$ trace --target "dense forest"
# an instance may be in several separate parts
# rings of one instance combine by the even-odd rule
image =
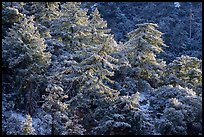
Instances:
[[[197,2],[2,2],[2,135],[9,135],[202,135],[202,19],[202,2]]]

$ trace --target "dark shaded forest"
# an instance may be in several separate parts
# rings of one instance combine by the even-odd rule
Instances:
[[[202,13],[202,2],[197,2],[2,2],[2,135],[9,135],[202,135]]]

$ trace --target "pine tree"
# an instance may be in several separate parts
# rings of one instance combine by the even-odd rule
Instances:
[[[81,81],[80,83],[82,83],[86,81],[88,85],[95,85],[95,86],[100,88],[104,88],[103,90],[112,90],[103,84],[104,80],[105,81],[109,83],[113,83],[113,81],[109,79],[114,75],[114,71],[117,67],[117,64],[116,66],[118,60],[110,55],[111,52],[115,52],[113,51],[117,49],[112,48],[117,45],[112,36],[108,33],[110,30],[106,28],[107,26],[106,21],[103,21],[97,9],[96,9],[91,16],[92,16],[92,20],[91,18],[89,25],[88,23],[88,29],[90,32],[91,36],[87,35],[83,37],[87,40],[85,46],[78,48],[75,52],[80,60],[80,61],[71,68],[67,69],[67,72],[71,71],[74,72],[74,71],[78,73],[77,77],[74,78],[74,80],[77,79]],[[73,69],[74,67],[75,65],[75,69]]]
[[[28,106],[32,104],[32,97],[34,93],[33,90],[36,89],[38,84],[44,82],[45,78],[44,75],[48,66],[49,66],[50,62],[50,58],[51,56],[49,52],[45,52],[46,45],[44,43],[44,39],[40,37],[40,35],[37,29],[34,25],[33,17],[27,17],[29,18],[24,17],[20,23],[16,24],[14,24],[8,33],[8,37],[7,35],[2,41],[2,45],[3,53],[2,55],[8,68],[9,68],[13,71],[14,75],[15,84],[19,87],[20,87],[20,91],[23,90],[27,89],[27,104]],[[29,107],[27,108],[31,109],[33,108]]]
[[[155,121],[156,126],[155,126],[161,134],[177,134],[181,135],[186,134],[200,134],[202,131],[202,100],[201,96],[197,96],[195,92],[191,89],[185,87],[185,88],[182,87],[178,85],[179,86],[174,87],[171,85],[167,85],[169,86],[162,86],[156,89],[155,90],[153,95],[150,99],[150,104],[152,109],[155,110],[161,114],[158,121]]]
[[[130,96],[121,96],[117,97],[113,102],[109,101],[109,102],[108,106],[102,106],[98,107],[96,111],[92,114],[95,120],[97,120],[97,125],[91,130],[92,134],[97,135],[97,134],[104,135],[139,135],[144,134],[145,130],[142,130],[142,126],[143,122],[147,122],[146,121],[143,116],[142,112],[139,108],[140,104],[139,103],[139,92],[135,93]]]
[[[3,30],[2,35],[2,37],[3,39],[6,35],[6,30],[7,32],[9,28],[11,28],[14,23],[18,23],[20,21],[23,16],[23,14],[19,12],[19,10],[17,8],[9,6],[12,5],[8,3],[10,2],[2,2],[2,32]]]
[[[109,35],[111,30],[107,28],[107,22],[102,19],[104,18],[101,18],[101,16],[97,8],[91,13],[91,17],[89,25],[91,33],[92,34],[90,39],[91,39],[92,44],[95,45],[93,44],[98,45],[104,43],[106,41],[107,37],[109,37],[112,35]]]
[[[85,46],[83,47],[87,50],[85,52],[82,50],[78,50],[77,49],[76,54],[81,55],[81,60],[82,60],[87,57],[89,57],[91,54],[96,53],[96,55],[98,51],[97,50],[99,49],[103,50],[108,54],[116,51],[117,45],[116,41],[113,39],[113,35],[110,34],[110,32],[111,30],[107,28],[107,22],[103,20],[104,19],[100,17],[100,14],[97,8],[92,12],[90,21],[87,26],[87,30],[90,32],[83,38],[87,41],[84,42]]]
[[[101,92],[106,92],[112,94],[109,92],[116,92],[107,86],[107,85],[115,83],[110,78],[114,76],[114,72],[117,68],[118,59],[114,58],[111,54],[111,53],[116,51],[116,48],[117,44],[113,38],[113,37],[110,33],[109,35],[110,29],[107,28],[107,23],[101,18],[99,13],[97,9],[91,14],[91,18],[87,28],[88,28],[89,33],[90,34],[83,37],[87,40],[86,41],[85,46],[77,50],[75,50],[75,52],[80,60],[65,72],[72,73],[76,72],[74,77],[70,79],[70,76],[69,79],[75,81],[81,81],[79,82],[82,88],[81,90],[85,89],[85,87],[89,87],[90,84],[90,89],[86,89],[86,90],[90,90],[92,91],[96,90],[98,93],[98,89]]]
[[[59,86],[55,84],[49,84],[46,89],[46,92],[50,94],[47,96],[43,96],[43,97],[45,101],[42,106],[42,107],[44,110],[52,115],[52,134],[55,135],[83,135],[85,131],[85,130],[82,125],[78,123],[78,117],[72,112],[74,112],[70,107],[69,108],[70,104],[65,102],[68,100],[68,96],[66,95],[64,89]]]
[[[91,119],[87,117],[90,115],[92,110],[94,111],[97,106],[107,106],[109,102],[115,98],[119,94],[118,91],[111,88],[110,85],[115,82],[110,78],[114,75],[114,71],[117,67],[116,63],[118,60],[113,57],[108,53],[114,50],[110,50],[113,43],[113,38],[108,34],[100,33],[100,28],[97,28],[95,31],[97,35],[93,34],[94,32],[90,31],[93,26],[89,25],[83,27],[89,31],[89,35],[83,35],[84,41],[79,41],[85,45],[81,46],[77,46],[73,50],[76,54],[67,54],[68,58],[72,56],[73,58],[77,56],[78,60],[74,61],[70,59],[71,60],[64,59],[60,64],[65,68],[55,71],[56,81],[58,78],[58,83],[62,85],[66,88],[67,94],[71,95],[70,100],[68,104],[70,104],[70,108],[76,109],[76,115],[84,119],[82,122],[84,126],[89,130],[87,126],[90,126],[89,122],[84,122]],[[92,22],[95,27],[101,23],[97,24],[97,21],[93,22]],[[68,85],[72,85],[71,91],[68,87]],[[98,37],[101,41],[95,41]],[[91,34],[93,35],[93,40],[90,35]],[[74,92],[73,95],[69,93]],[[98,35],[97,33],[98,30]]]
[[[84,41],[84,34],[85,36],[87,32],[85,28],[85,27],[88,23],[88,21],[87,10],[84,10],[80,8],[80,2],[67,2],[61,5],[61,13],[60,17],[53,21],[51,28],[51,34],[53,37],[54,38],[61,42],[66,46],[65,49],[73,51],[81,47],[82,47]]]
[[[24,13],[27,15],[31,16],[31,15],[35,17],[34,19],[35,21],[35,25],[38,27],[41,37],[45,38],[47,42],[47,38],[49,41],[51,37],[50,32],[51,21],[55,19],[59,16],[60,16],[59,7],[59,2],[27,2],[24,7],[26,12]]]
[[[85,40],[84,34],[85,30],[85,26],[87,25],[88,21],[88,16],[86,15],[87,11],[81,9],[80,7],[80,3],[78,2],[67,2],[61,5],[61,16],[53,21],[51,28],[54,44],[52,41],[53,45],[53,51],[56,56],[52,56],[55,57],[55,61],[52,62],[51,74],[50,81],[57,83],[62,82],[63,80],[63,84],[60,85],[66,90],[70,85],[71,84],[66,82],[62,79],[66,79],[67,75],[66,73],[65,75],[65,70],[70,67],[71,67],[71,64],[76,65],[77,61],[79,61],[78,55],[74,54],[77,49],[81,49],[85,44],[83,43]],[[59,69],[55,67],[56,65],[59,66]],[[57,82],[55,79],[61,79]],[[52,80],[53,75],[55,78]]]
[[[125,48],[126,55],[135,72],[134,73],[135,77],[140,78],[147,80],[152,78],[154,77],[158,77],[157,71],[161,70],[165,65],[166,64],[162,60],[156,59],[156,54],[163,52],[162,47],[162,46],[166,46],[165,45],[161,37],[163,33],[159,32],[161,31],[156,30],[157,25],[155,24],[149,23],[145,23],[143,24],[137,24],[138,28],[128,33],[129,40],[125,43],[126,49]]]
[[[187,87],[193,89],[200,97],[202,94],[202,76],[201,65],[202,61],[195,57],[186,56],[182,55],[181,57],[177,57],[173,62],[168,64],[166,67],[164,75],[162,78],[164,81],[164,83],[165,85],[170,84],[175,85],[173,86],[179,85],[183,87]]]
[[[48,28],[49,28],[51,24],[50,24],[52,20],[56,19],[60,14],[59,9],[59,2],[28,2],[26,6],[25,6],[27,10],[28,10],[30,15],[34,15],[35,17],[34,21],[35,20],[38,24],[39,23],[44,26]]]
[[[3,46],[3,57],[6,61],[9,67],[13,69],[16,73],[18,77],[20,77],[22,81],[26,79],[30,79],[34,80],[39,75],[43,72],[44,72],[46,67],[49,65],[50,59],[50,54],[44,51],[46,47],[44,43],[44,39],[40,37],[39,33],[37,29],[34,25],[33,17],[26,18],[26,16],[22,21],[22,22],[13,26],[8,33],[8,36],[4,38],[2,42]]]

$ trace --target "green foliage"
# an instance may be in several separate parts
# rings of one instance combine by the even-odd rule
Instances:
[[[85,130],[82,125],[78,123],[78,118],[69,107],[69,104],[65,103],[68,97],[64,92],[64,91],[61,87],[54,84],[52,86],[51,84],[46,88],[46,92],[50,94],[47,96],[43,96],[43,97],[45,101],[42,106],[42,107],[45,111],[50,113],[52,116],[52,125],[54,125],[52,130],[54,135],[80,135],[84,134]]]
[[[62,112],[66,110],[67,106],[62,100],[66,99],[69,96],[65,95],[64,94],[63,90],[60,86],[54,85],[48,85],[47,89],[46,87],[46,92],[50,94],[46,97],[47,96],[43,96],[43,97],[45,101],[45,102],[42,107],[43,108],[47,111],[45,112],[53,112],[60,111]]]
[[[36,22],[35,24],[38,28],[39,32],[41,36],[41,37],[46,38],[51,38],[50,31],[49,29],[51,25],[51,21],[55,19],[59,16],[60,16],[59,7],[59,2],[25,2],[27,3],[23,6],[26,8],[26,12],[25,13],[26,15],[30,15],[34,16],[34,21]]]
[[[92,34],[90,40],[91,38],[91,43],[94,45],[98,45],[103,43],[106,42],[107,38],[108,37],[109,37],[111,36],[107,34],[109,34],[111,30],[109,29],[107,29],[107,22],[102,19],[104,18],[101,18],[101,16],[97,8],[91,13],[90,17],[91,16],[90,22],[89,25],[91,33]]]
[[[93,113],[93,118],[97,121],[97,126],[92,129],[92,133],[95,135],[99,134],[102,135],[139,135],[144,134],[145,130],[142,130],[142,123],[146,121],[145,120],[141,111],[139,108],[140,104],[139,103],[139,95],[141,95],[137,92],[138,93],[133,94],[130,96],[120,96],[116,98],[113,102],[109,103],[108,107],[101,106],[96,109],[95,113]]]
[[[40,35],[37,29],[34,25],[33,17],[29,17],[29,18],[24,17],[20,23],[17,23],[13,26],[12,27],[8,33],[8,36],[5,37],[2,42],[3,54],[3,58],[8,66],[8,67],[12,69],[15,73],[16,78],[20,79],[21,82],[30,81],[40,81],[43,76],[42,74],[46,71],[46,69],[50,62],[50,53],[46,52],[45,51],[46,46],[44,43],[44,39],[40,37]]]

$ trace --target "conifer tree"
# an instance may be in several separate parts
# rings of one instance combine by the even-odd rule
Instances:
[[[116,41],[113,39],[113,35],[110,34],[110,32],[111,30],[107,28],[107,22],[103,20],[104,19],[100,17],[100,14],[97,8],[92,12],[90,21],[87,26],[87,30],[90,32],[84,37],[86,41],[84,49],[86,49],[85,53],[83,50],[77,50],[76,53],[81,56],[81,60],[82,60],[87,57],[89,57],[94,53],[98,54],[97,53],[98,51],[96,50],[100,49],[103,50],[108,54],[116,51],[117,45]]]
[[[143,24],[137,24],[138,28],[128,33],[129,40],[125,43],[126,49],[125,48],[126,55],[129,60],[129,61],[132,66],[134,71],[135,71],[134,74],[137,78],[141,78],[147,80],[154,77],[158,77],[156,71],[160,70],[165,66],[165,62],[161,61],[163,60],[156,59],[156,54],[163,52],[162,47],[162,46],[166,46],[163,41],[161,37],[163,33],[159,32],[161,31],[156,30],[157,25],[155,24],[149,23],[145,23]]]
[[[56,19],[60,14],[59,9],[59,2],[28,2],[26,6],[25,6],[28,11],[29,11],[29,15],[34,15],[35,17],[34,21],[35,20],[38,24],[39,23],[44,26],[48,28],[49,28],[51,24],[50,24],[52,20]]]
[[[65,93],[63,89],[59,86],[55,84],[49,84],[46,89],[46,93],[47,92],[50,94],[47,96],[43,96],[43,97],[45,101],[42,106],[42,107],[46,112],[51,113],[52,117],[52,134],[57,135],[83,135],[85,131],[85,130],[82,125],[78,123],[78,117],[72,112],[74,111],[69,108],[70,104],[66,103],[66,101],[68,97]]]
[[[70,50],[72,51],[82,47],[84,40],[85,42],[84,36],[87,32],[85,28],[85,27],[88,23],[88,21],[87,10],[84,10],[80,8],[80,2],[67,2],[61,5],[61,13],[60,17],[53,21],[51,28],[51,34],[53,37],[54,38],[61,42],[66,46],[65,48],[66,50]]]
[[[115,82],[111,78],[114,74],[114,70],[118,68],[116,64],[118,60],[113,57],[108,53],[114,50],[110,50],[113,43],[113,39],[110,34],[100,33],[100,28],[96,28],[94,32],[89,30],[94,26],[90,25],[91,26],[83,26],[89,31],[89,35],[84,35],[83,38],[87,41],[83,42],[79,41],[84,44],[82,47],[78,46],[74,49],[75,55],[70,55],[74,57],[76,54],[79,59],[74,62],[70,60],[69,61],[65,59],[61,64],[66,64],[64,69],[55,72],[56,76],[62,82],[57,82],[60,84],[71,83],[75,83],[71,85],[76,87],[71,89],[74,91],[70,91],[68,88],[67,94],[70,94],[70,92],[75,92],[70,100],[71,108],[77,108],[76,112],[77,116],[84,118],[83,122],[85,127],[86,127],[89,122],[84,122],[91,119],[85,117],[92,113],[87,108],[92,108],[93,112],[98,106],[103,105],[107,106],[109,102],[115,98],[119,94],[117,90],[112,89],[109,85],[113,84]],[[92,21],[93,25],[96,26],[100,24],[100,23],[96,21]],[[97,37],[93,36],[93,38],[88,36],[92,35],[90,34],[98,36]],[[100,41],[94,40],[98,37]],[[81,98],[76,98],[81,95],[82,94]],[[98,34],[97,33],[97,29],[99,29]],[[81,107],[84,110],[80,110]],[[66,88],[67,85],[63,87]],[[92,33],[96,32],[95,34]]]
[[[36,27],[37,26],[40,33],[41,37],[45,38],[45,39],[47,43],[47,38],[49,41],[51,37],[50,32],[51,21],[55,19],[60,15],[59,8],[59,2],[27,2],[24,7],[26,10],[25,14],[31,16],[31,15],[35,17],[34,19],[35,23]]]
[[[109,91],[113,90],[104,85],[104,81],[107,85],[114,82],[110,79],[114,74],[115,69],[117,69],[117,64],[118,60],[115,58],[111,56],[111,52],[117,51],[116,50],[117,43],[114,40],[111,34],[107,34],[111,31],[107,28],[107,23],[101,18],[99,13],[97,9],[92,13],[91,18],[89,23],[86,27],[89,32],[88,35],[84,35],[83,38],[87,41],[85,42],[81,42],[85,45],[84,46],[77,49],[75,49],[75,55],[79,60],[75,63],[70,66],[66,69],[65,70],[66,75],[64,75],[65,81],[76,81],[82,85],[77,87],[84,87],[85,90],[84,82],[88,82],[87,85],[89,87],[88,85],[93,85],[97,87],[101,90],[105,91]]]
[[[39,33],[37,29],[34,25],[33,17],[27,17],[29,18],[24,17],[20,24],[16,24],[12,27],[8,33],[8,36],[4,38],[2,42],[3,46],[3,57],[6,61],[9,67],[15,71],[18,77],[20,77],[22,81],[26,79],[30,79],[34,80],[39,75],[43,72],[44,72],[50,61],[50,53],[44,52],[46,46],[44,43],[44,39],[40,37]]]
[[[45,52],[46,45],[44,43],[44,39],[40,37],[40,35],[37,29],[34,25],[33,17],[27,17],[29,18],[24,17],[20,23],[16,23],[9,31],[7,36],[2,40],[3,56],[4,61],[5,60],[6,64],[14,73],[15,84],[19,86],[21,90],[25,89],[29,92],[25,93],[28,94],[27,105],[32,104],[32,100],[33,90],[37,88],[36,86],[40,83],[42,83],[45,79],[44,75],[48,66],[49,67],[51,54],[49,52]]]
[[[116,64],[118,60],[110,55],[109,53],[113,52],[115,49],[111,47],[117,46],[117,44],[114,40],[111,34],[105,34],[110,30],[106,28],[107,26],[106,22],[101,18],[99,13],[97,9],[96,9],[91,16],[92,16],[92,20],[91,18],[88,28],[90,32],[91,29],[91,35],[93,36],[84,36],[85,39],[88,40],[86,46],[82,47],[77,50],[75,50],[75,53],[77,53],[78,58],[82,59],[76,64],[70,68],[68,68],[66,72],[71,72],[73,73],[74,71],[78,73],[77,77],[71,80],[73,80],[80,79],[81,83],[86,82],[84,81],[88,82],[88,85],[92,85],[92,84],[100,88],[105,88],[102,90],[110,90],[112,89],[107,89],[109,88],[102,83],[105,81],[111,83],[113,83],[113,81],[109,79],[114,75],[114,71],[117,67],[117,65]]]
[[[14,23],[18,23],[20,21],[23,16],[23,14],[19,12],[19,10],[17,8],[9,6],[12,5],[7,3],[9,2],[2,2],[2,32],[3,30],[2,35],[2,37],[3,39],[6,35],[6,30],[7,32],[9,28],[11,28]]]
[[[90,40],[91,38],[91,41],[93,45],[98,45],[103,43],[106,42],[107,38],[110,37],[111,37],[110,32],[111,30],[107,28],[107,22],[102,19],[104,18],[101,18],[101,16],[97,8],[91,13],[91,17],[89,25],[91,33],[92,34]]]
[[[171,84],[174,86],[179,85],[183,87],[187,87],[193,89],[200,97],[202,94],[202,76],[201,65],[202,61],[195,57],[186,56],[182,55],[181,57],[177,57],[173,62],[168,64],[166,67],[165,72],[162,78],[164,80],[164,84]]]
[[[109,135],[121,135],[136,134],[141,134],[142,130],[141,129],[141,125],[143,121],[144,120],[141,112],[139,109],[139,93],[137,92],[138,93],[131,95],[133,96],[120,96],[116,98],[112,101],[109,101],[108,106],[102,106],[98,107],[93,115],[94,119],[98,121],[97,125],[92,130],[92,132],[95,136],[96,134]]]

